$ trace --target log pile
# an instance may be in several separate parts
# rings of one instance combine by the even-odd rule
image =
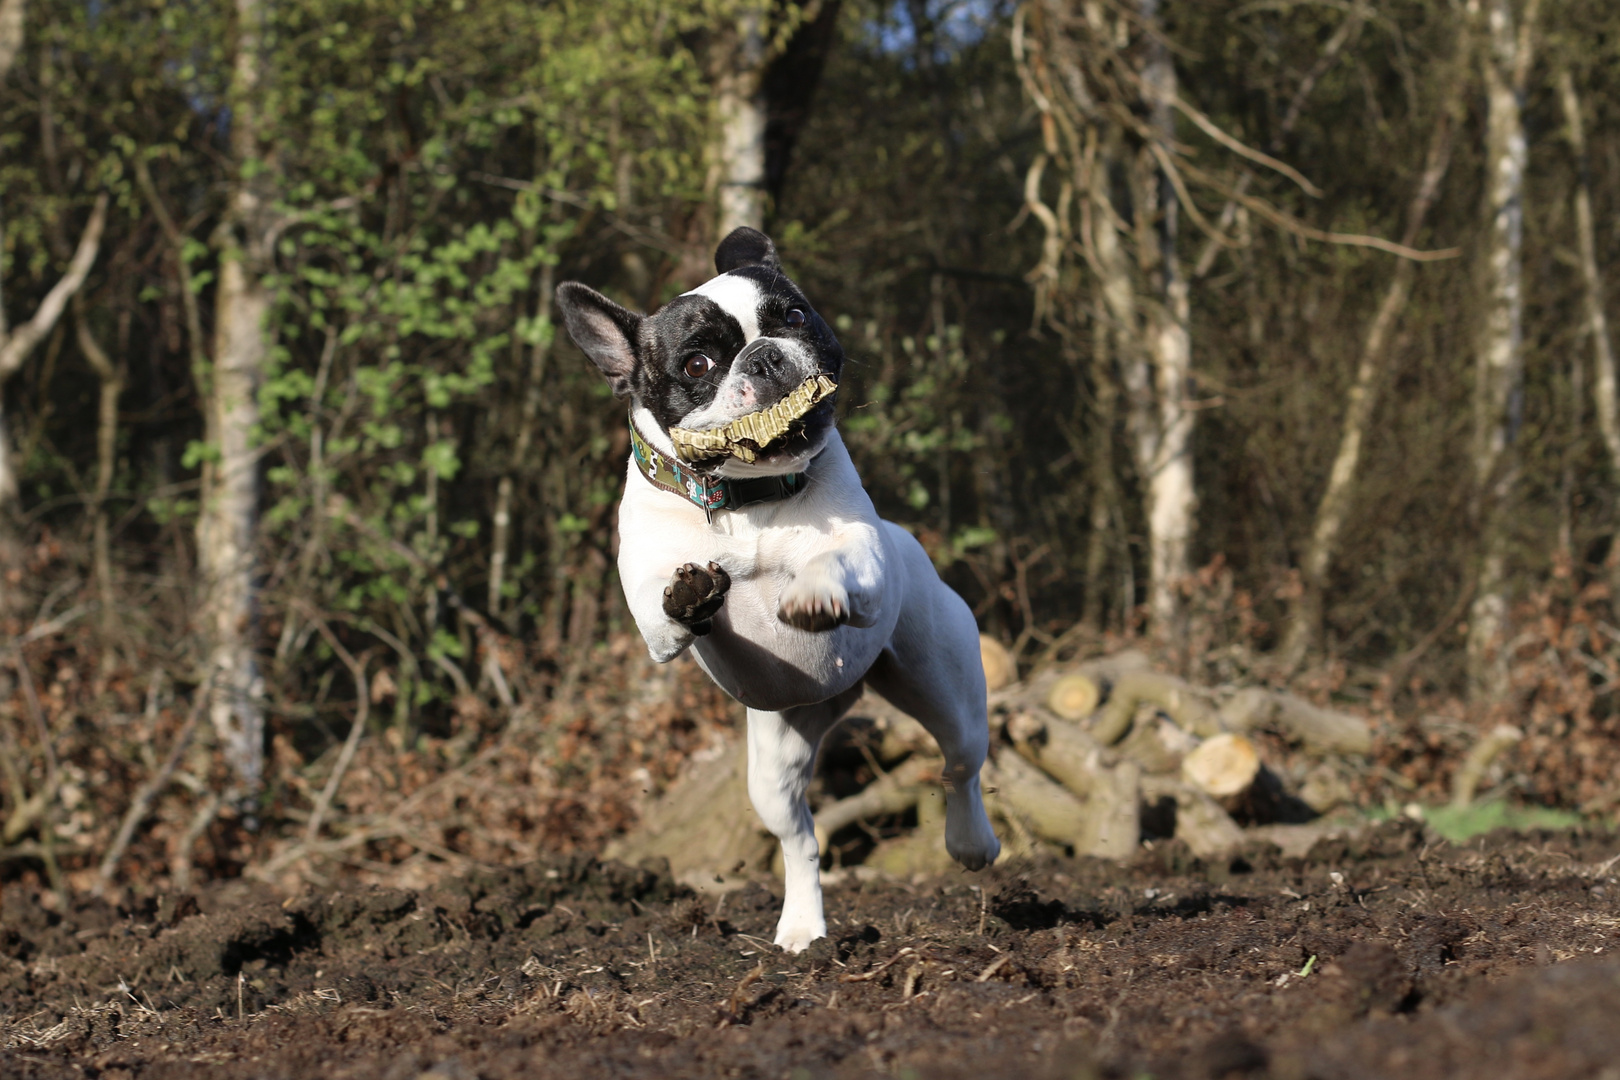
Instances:
[[[1144,653],[1127,651],[1045,671],[1019,682],[1012,658],[994,640],[984,639],[982,653],[987,675],[993,751],[982,775],[987,804],[1008,856],[1032,854],[1042,849],[1121,860],[1133,856],[1146,835],[1176,836],[1199,858],[1218,858],[1239,848],[1257,831],[1286,847],[1302,839],[1277,833],[1349,800],[1343,766],[1372,747],[1369,726],[1359,717],[1313,704],[1288,693],[1259,687],[1207,689],[1154,669]],[[918,723],[870,692],[851,710],[849,723],[870,765],[870,782],[851,795],[822,801],[814,813],[824,852],[839,833],[914,814],[917,827],[882,840],[863,860],[866,867],[902,875],[946,870],[951,865],[943,841],[944,804],[938,750]],[[667,857],[678,875],[701,887],[725,886],[769,867],[773,845],[747,809],[740,752],[703,763],[648,811],[644,825],[609,851],[618,858]],[[1256,733],[1278,735],[1317,762],[1294,792],[1265,764]]]

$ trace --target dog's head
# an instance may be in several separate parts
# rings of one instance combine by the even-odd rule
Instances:
[[[781,268],[771,239],[745,226],[726,236],[715,253],[718,276],[647,317],[627,310],[581,283],[569,282],[557,287],[556,302],[571,337],[599,368],[617,397],[629,399],[637,428],[655,448],[720,476],[740,477],[798,472],[821,451],[835,422],[833,397],[845,356],[832,331]]]

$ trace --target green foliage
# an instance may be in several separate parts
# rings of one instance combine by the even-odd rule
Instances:
[[[1506,829],[1519,832],[1543,829],[1558,830],[1574,828],[1583,823],[1581,815],[1569,811],[1540,806],[1518,805],[1499,799],[1488,799],[1461,806],[1446,805],[1421,808],[1423,820],[1448,841],[1460,843],[1498,829]]]

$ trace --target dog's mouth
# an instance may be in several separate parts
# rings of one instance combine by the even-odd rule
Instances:
[[[837,390],[837,383],[827,374],[818,374],[808,379],[771,406],[746,415],[717,428],[702,430],[671,428],[669,432],[678,456],[688,463],[732,457],[746,463],[754,463],[766,449],[800,427],[807,414]]]

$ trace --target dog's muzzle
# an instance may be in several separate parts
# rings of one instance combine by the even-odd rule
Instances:
[[[669,432],[678,455],[683,461],[692,462],[733,456],[746,463],[753,463],[767,447],[787,434],[813,407],[837,391],[837,383],[827,374],[818,374],[808,379],[770,407],[746,415],[718,428],[700,431],[673,427]]]

